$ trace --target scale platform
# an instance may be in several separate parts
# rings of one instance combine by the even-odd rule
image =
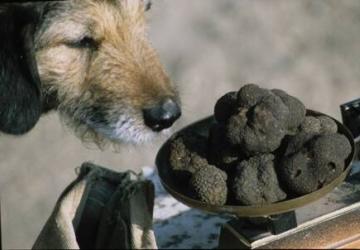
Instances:
[[[319,200],[308,205],[297,209],[293,212],[288,213],[278,216],[276,220],[268,218],[258,218],[252,221],[247,218],[237,218],[223,225],[220,233],[219,246],[220,249],[287,249],[291,248],[296,249],[349,249],[360,248],[360,173],[354,173],[349,176],[347,180],[333,191]],[[355,166],[354,169],[358,168],[360,171],[360,167]]]

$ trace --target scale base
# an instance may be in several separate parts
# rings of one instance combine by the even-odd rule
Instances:
[[[235,219],[222,226],[219,242],[219,249],[287,249],[291,248],[296,249],[325,249],[360,248],[360,174],[349,176],[348,180],[332,192],[318,201],[307,206],[296,210],[293,217],[291,213],[285,214],[284,217],[283,225],[275,223],[275,228],[289,229],[290,230],[274,231],[274,223],[266,223],[261,225],[257,225],[246,223],[247,219]],[[295,224],[293,220],[296,216]],[[294,225],[292,229],[290,225]],[[261,219],[266,221],[266,218]],[[296,227],[296,220],[298,225]]]

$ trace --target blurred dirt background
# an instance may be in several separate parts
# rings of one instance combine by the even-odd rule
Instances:
[[[307,0],[299,1],[277,0],[258,1],[226,0],[154,0],[153,10],[149,13],[151,38],[173,80],[179,86],[183,102],[183,117],[173,130],[176,130],[187,124],[212,113],[215,101],[225,92],[238,89],[245,83],[258,83],[264,87],[283,89],[303,100],[309,108],[321,111],[340,119],[339,104],[360,97],[360,0]],[[66,128],[61,125],[56,114],[44,116],[34,130],[27,135],[19,138],[0,135],[0,183],[3,224],[3,241],[5,248],[30,248],[61,192],[75,176],[74,169],[86,160],[118,170],[132,169],[138,171],[144,166],[152,166],[161,141],[157,141],[146,147],[123,147],[120,153],[113,153],[110,149],[103,152],[96,149],[88,149]]]

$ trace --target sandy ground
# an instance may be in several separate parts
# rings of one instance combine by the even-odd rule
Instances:
[[[207,0],[154,0],[155,4],[153,9],[149,14],[151,27],[150,32],[154,46],[158,49],[163,62],[173,80],[178,85],[182,95],[184,116],[176,125],[175,130],[191,122],[210,114],[217,98],[227,91],[239,89],[244,83],[251,82],[258,83],[264,87],[281,88],[302,99],[310,108],[324,112],[339,118],[339,104],[360,97],[360,1],[354,0],[295,1],[279,0],[275,1]],[[120,153],[114,153],[110,150],[102,152],[96,149],[88,149],[67,129],[61,125],[55,113],[42,118],[35,129],[27,135],[19,138],[0,135],[0,182],[3,222],[4,248],[27,248],[31,246],[50,213],[59,194],[75,176],[74,169],[85,161],[90,161],[119,170],[132,169],[137,171],[143,166],[153,165],[155,155],[162,141],[157,141],[147,147],[128,148],[124,146]]]

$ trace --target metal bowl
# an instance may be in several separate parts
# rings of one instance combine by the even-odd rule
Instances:
[[[161,181],[164,187],[174,198],[190,207],[213,213],[231,214],[240,217],[257,217],[274,215],[292,211],[315,201],[321,198],[330,192],[343,182],[351,170],[351,166],[354,159],[355,151],[355,144],[352,136],[349,130],[345,126],[335,119],[331,117],[333,119],[338,123],[338,132],[346,136],[350,142],[352,147],[352,151],[350,155],[346,160],[346,167],[343,173],[329,184],[316,191],[306,195],[295,198],[282,201],[275,203],[259,205],[245,206],[226,205],[222,206],[212,205],[207,204],[193,198],[186,194],[173,178],[169,164],[169,148],[171,140],[178,134],[185,131],[189,131],[208,137],[211,125],[215,122],[212,116],[194,123],[179,131],[162,146],[156,157],[156,163]],[[319,112],[308,110],[307,115],[317,116],[322,115],[326,115]]]

